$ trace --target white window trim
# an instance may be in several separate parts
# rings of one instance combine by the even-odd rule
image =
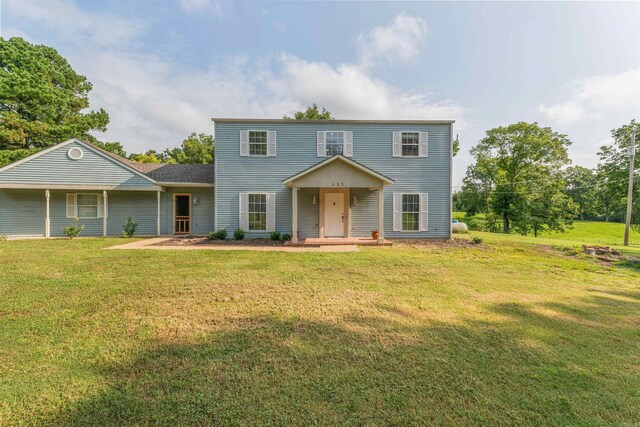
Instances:
[[[404,130],[406,131],[400,131],[400,156],[398,157],[407,158],[419,158],[420,156],[420,131],[410,131]],[[406,133],[413,133],[417,134],[418,138],[418,142],[417,142],[416,146],[418,150],[416,155],[404,155],[403,152],[403,134],[405,134]],[[412,193],[407,193],[410,194],[414,194]]]
[[[105,207],[103,195],[102,193],[65,193],[65,208],[68,213],[68,195],[73,195],[75,203],[74,208],[75,215],[74,218],[81,219],[98,219],[106,217]],[[78,195],[95,195],[97,203],[96,206],[96,216],[94,217],[78,216]],[[100,200],[102,197],[102,215],[100,215]],[[88,205],[82,205],[85,206],[90,206]],[[69,217],[67,214],[67,218]]]
[[[276,192],[254,191],[242,192],[247,195],[247,199],[246,224],[247,226],[245,232],[249,233],[258,234],[271,233],[269,232],[275,231],[276,225],[275,226],[276,213],[277,209]],[[249,195],[265,195],[266,230],[251,230],[249,224]],[[272,213],[273,217],[272,219],[269,211],[269,195],[273,193],[274,201],[274,208]],[[274,225],[270,229],[270,224]],[[240,216],[243,212],[239,212]]]
[[[392,201],[393,199],[393,194],[401,194],[400,201],[400,213],[401,217],[400,224],[400,230],[396,230],[395,232],[406,233],[424,233],[429,231],[428,222],[429,209],[428,202],[428,192],[393,192],[392,195]],[[404,230],[402,224],[402,216],[404,212],[402,204],[402,200],[404,195],[418,195],[418,215],[419,213],[418,222],[418,230]],[[422,230],[422,212],[421,208],[422,204],[422,199],[423,195],[426,195],[427,201],[426,217],[427,223],[427,228]]]
[[[247,129],[247,134],[248,154],[249,152],[248,157],[260,158],[269,157],[268,155],[269,149],[269,131],[264,129],[249,129],[248,131]],[[251,154],[251,143],[250,136],[251,132],[264,132],[266,137],[265,142],[265,149],[266,147],[265,153],[267,154],[261,155]],[[256,193],[252,193],[250,194],[254,194]]]
[[[325,157],[329,157],[328,153],[327,152],[328,148],[326,147],[328,146],[327,139],[327,134],[330,133],[341,133],[342,135],[342,154],[344,157],[345,147],[345,132],[348,132],[343,130],[342,131],[334,130],[326,130],[328,131],[324,131],[324,139]]]

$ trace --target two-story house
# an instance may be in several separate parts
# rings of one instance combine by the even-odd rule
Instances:
[[[244,229],[248,238],[267,237],[272,230],[292,234],[292,244],[311,238],[368,237],[375,229],[381,242],[385,238],[449,238],[451,234],[452,121],[292,120],[214,119],[215,165],[165,165],[136,163],[76,139],[62,143],[0,169],[0,233],[9,236],[61,236],[63,227],[76,218],[86,227],[83,235],[105,236],[119,235],[128,215],[139,223],[139,235],[203,234],[219,229]]]

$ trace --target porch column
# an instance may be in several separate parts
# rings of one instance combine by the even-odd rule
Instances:
[[[46,204],[46,208],[45,229],[45,237],[48,238],[50,237],[50,192],[49,190],[45,190]]]
[[[160,215],[161,209],[161,192],[159,189],[157,192],[157,236],[160,236],[161,232],[161,219]]]
[[[383,244],[384,240],[384,187],[379,187],[377,191],[378,195],[378,242]]]
[[[103,200],[104,204],[103,211],[103,237],[107,237],[108,231],[108,200],[107,191],[103,189]]]
[[[298,202],[297,198],[298,194],[298,187],[292,187],[292,234],[291,238],[292,243],[298,243],[298,225],[297,221],[298,209]]]

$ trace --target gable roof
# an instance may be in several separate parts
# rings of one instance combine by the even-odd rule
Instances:
[[[358,162],[339,154],[336,154],[302,171],[283,180],[283,184],[290,187],[294,181],[336,161],[341,161],[352,167],[361,171],[370,176],[382,181],[384,185],[392,184],[394,180]]]
[[[190,184],[199,184],[214,185],[214,165],[210,164],[171,164],[149,163],[141,163],[133,161],[87,142],[73,138],[48,148],[4,167],[0,168],[0,172],[7,170],[52,151],[75,142],[118,164],[128,170],[142,177],[153,184],[177,184],[181,183]]]
[[[143,178],[153,184],[157,184],[154,180],[129,164],[133,163],[121,157],[79,139],[73,138],[38,152],[32,155],[0,168],[0,173],[42,156],[53,151],[68,145],[75,143],[79,144],[101,156],[107,158],[111,161],[114,161],[127,170]]]

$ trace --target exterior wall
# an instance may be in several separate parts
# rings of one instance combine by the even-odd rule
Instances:
[[[377,191],[371,191],[367,188],[352,188],[350,198],[350,232],[352,237],[371,237],[371,231],[378,229],[378,200]],[[357,199],[357,204],[352,203],[354,195]]]
[[[168,187],[166,192],[162,194],[161,204],[163,212],[162,234],[173,234],[173,229],[174,207],[173,202],[175,194],[191,194],[192,198],[191,211],[191,233],[195,235],[205,235],[214,230],[214,189],[209,187]],[[197,204],[193,205],[193,200],[196,196],[198,199]]]
[[[352,159],[394,180],[394,184],[385,187],[384,196],[385,236],[393,238],[446,238],[450,237],[451,208],[451,124],[439,124],[335,123],[325,123],[259,123],[219,122],[215,123],[216,149],[216,228],[226,228],[231,231],[238,227],[239,203],[238,196],[239,192],[276,192],[276,230],[291,233],[291,190],[282,184],[283,180],[325,159],[317,156],[316,147],[317,131],[353,131],[353,154]],[[393,232],[392,196],[393,192],[429,192],[429,232]],[[268,130],[277,132],[277,155],[273,157],[240,157],[240,130]],[[392,135],[393,131],[429,131],[429,157],[423,158],[392,157]],[[352,208],[351,218],[353,235],[369,235],[371,230],[377,228],[377,196],[374,191],[369,197],[363,197],[363,204]],[[301,238],[312,232],[314,221],[304,217],[306,207],[299,202],[298,220]],[[247,233],[248,238],[263,236],[267,233]],[[309,214],[316,211],[310,207]]]
[[[153,187],[153,183],[141,176],[132,172],[118,164],[113,160],[95,152],[80,143],[75,142],[59,147],[49,152],[0,173],[0,183],[76,185],[78,184],[87,185]],[[68,150],[73,147],[80,148],[84,154],[82,158],[77,160],[70,159],[67,155]]]
[[[298,193],[298,228],[300,238],[315,238],[319,237],[319,207],[320,205],[319,190],[312,188],[301,188]],[[313,199],[314,195],[316,199],[316,205],[313,204]],[[289,224],[289,230],[292,228]],[[284,231],[288,233],[290,231]]]
[[[0,190],[0,234],[11,236],[45,236],[46,201],[45,196],[45,190],[24,190],[13,189],[9,190]]]

